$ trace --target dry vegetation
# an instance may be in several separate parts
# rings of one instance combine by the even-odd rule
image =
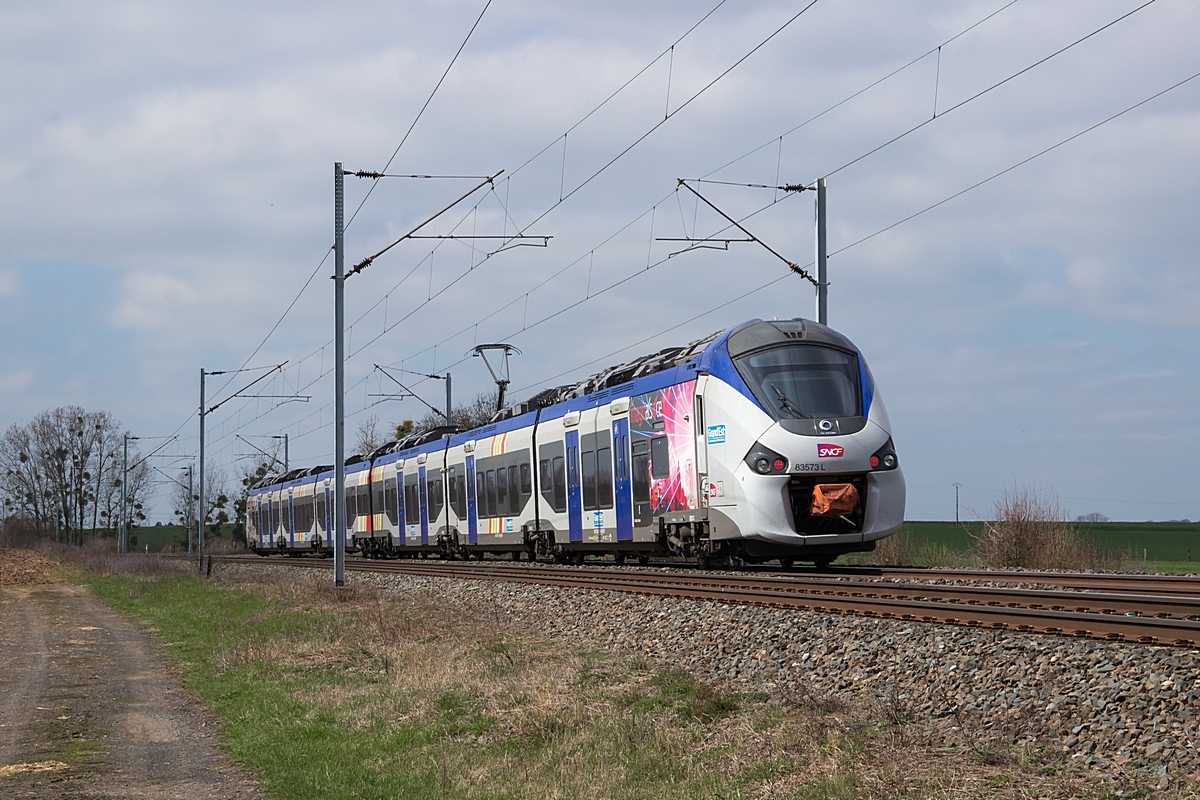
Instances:
[[[1064,569],[1103,572],[1119,569],[1122,561],[1117,554],[1106,552],[1084,536],[1077,525],[1069,521],[1066,513],[1054,498],[1041,496],[1033,489],[1021,489],[1005,493],[996,504],[994,521],[984,521],[984,532],[975,539],[975,550],[980,561],[989,567],[1052,570]]]
[[[1083,533],[1084,525],[1071,521],[1056,499],[1041,495],[1033,488],[1021,488],[1007,492],[997,501],[992,520],[982,521],[983,531],[972,535],[973,545],[967,553],[937,543],[918,542],[906,531],[881,540],[867,561],[878,566],[959,567],[1044,570],[1071,570],[1101,572],[1116,572],[1130,567],[1120,554],[1100,547]]]
[[[0,586],[33,585],[44,585],[62,582],[60,563],[32,550],[0,548]]]
[[[41,557],[49,559],[68,568],[94,576],[131,575],[158,576],[171,576],[183,574],[189,571],[190,563],[180,560],[164,559],[154,555],[132,552],[122,555],[117,554],[116,539],[98,539],[79,546],[62,544],[41,540],[37,542],[37,551]]]
[[[903,531],[879,542],[875,551],[871,554],[870,563],[881,566],[954,567],[966,567],[971,565],[970,555],[959,552],[942,544],[929,542],[917,542],[911,534]]]
[[[717,797],[1019,797],[1037,786],[1044,796],[1079,796],[1080,785],[1060,780],[1058,791],[1044,769],[1021,752],[978,754],[910,721],[900,702],[885,708],[856,707],[807,694],[802,687],[785,687],[770,694],[735,694],[703,683],[684,672],[633,655],[580,649],[534,635],[489,607],[449,609],[434,595],[415,594],[396,599],[359,585],[340,590],[322,582],[281,575],[270,579],[229,581],[232,588],[265,593],[261,622],[275,616],[287,635],[247,636],[244,624],[218,621],[212,665],[223,674],[267,664],[286,673],[323,675],[299,689],[310,718],[332,716],[338,726],[368,737],[406,728],[430,733],[415,750],[372,752],[370,768],[386,772],[416,758],[436,771],[439,792],[445,796],[551,798]],[[308,610],[303,619],[281,615],[288,607]]]

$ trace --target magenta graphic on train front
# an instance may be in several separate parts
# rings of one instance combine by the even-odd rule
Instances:
[[[635,525],[649,524],[653,516],[674,511],[683,511],[698,508],[695,468],[695,442],[692,415],[695,381],[689,381],[633,397],[630,406],[630,429],[632,440],[632,475]]]

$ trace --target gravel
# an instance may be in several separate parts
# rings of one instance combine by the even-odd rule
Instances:
[[[603,591],[379,573],[354,573],[351,578],[397,593],[429,592],[451,603],[490,604],[527,628],[593,647],[641,654],[737,691],[763,691],[806,700],[874,703],[883,719],[931,725],[981,755],[1011,746],[1055,755],[1123,782],[1165,790],[1185,790],[1200,785],[1200,654],[1196,650],[1072,639],[1052,636],[746,606]],[[280,567],[223,565],[226,574],[256,573]],[[304,570],[320,580],[330,580],[327,570]]]

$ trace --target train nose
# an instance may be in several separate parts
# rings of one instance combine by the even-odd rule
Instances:
[[[856,433],[824,436],[793,432],[787,427],[777,423],[762,434],[745,456],[745,462],[753,473],[765,476],[791,474],[858,474],[891,471],[899,468],[899,459],[891,437],[881,427],[869,425]]]

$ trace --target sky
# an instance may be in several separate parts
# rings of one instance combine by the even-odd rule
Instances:
[[[1057,499],[1065,512],[1132,520],[1200,519],[1197,400],[1200,395],[1200,77],[1196,47],[1200,7],[1186,0],[737,2],[512,2],[437,2],[0,4],[0,311],[0,428],[66,403],[114,413],[147,451],[166,442],[157,465],[164,484],[197,451],[199,371],[253,370],[207,378],[207,406],[221,402],[276,363],[285,366],[208,416],[208,464],[234,473],[273,436],[288,434],[292,465],[331,462],[333,450],[333,165],[392,173],[485,176],[505,172],[421,231],[430,235],[549,235],[546,245],[496,250],[499,239],[404,241],[346,283],[348,440],[365,418],[391,424],[426,412],[374,368],[383,364],[429,402],[442,404],[444,385],[409,373],[451,372],[457,400],[491,388],[485,365],[465,356],[476,343],[510,341],[513,399],[754,318],[815,316],[813,288],[758,243],[733,242],[675,255],[682,237],[745,238],[676,182],[683,177],[772,186],[828,180],[829,322],[861,347],[886,401],[908,487],[907,519],[946,519],[961,518],[987,517],[1003,493],[1030,489]],[[346,264],[360,263],[460,197],[480,180],[346,178]],[[712,183],[692,185],[786,259],[806,266],[814,255],[813,194]],[[478,25],[414,127],[413,123],[478,18]],[[165,484],[151,518],[170,517]]]

